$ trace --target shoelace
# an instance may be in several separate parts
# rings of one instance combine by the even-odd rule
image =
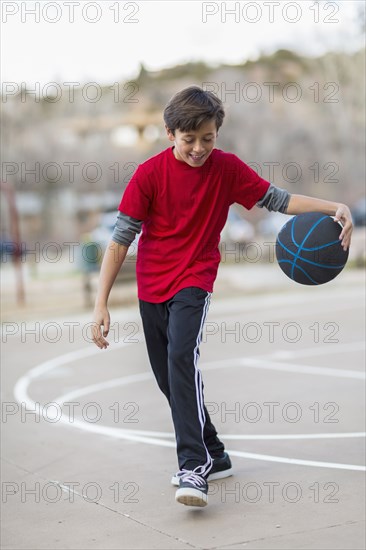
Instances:
[[[205,479],[201,476],[195,472],[191,470],[187,470],[183,469],[183,470],[178,471],[177,476],[185,482],[187,482],[192,483],[195,487],[199,488],[205,485],[206,483]]]

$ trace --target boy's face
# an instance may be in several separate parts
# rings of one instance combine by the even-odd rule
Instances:
[[[203,165],[211,153],[215,145],[217,134],[216,121],[213,119],[201,124],[197,130],[186,132],[182,132],[176,128],[175,133],[175,137],[168,128],[166,128],[168,137],[170,141],[174,142],[175,146],[173,150],[176,159],[187,163],[192,167],[199,167]]]

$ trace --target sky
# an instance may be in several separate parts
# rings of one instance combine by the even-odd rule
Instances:
[[[270,53],[280,48],[291,49],[305,55],[316,56],[332,49],[354,51],[365,45],[362,30],[362,17],[359,11],[364,4],[363,0],[326,1],[300,0],[296,2],[281,0],[209,2],[193,0],[139,1],[104,1],[92,2],[85,0],[22,2],[2,0],[1,5],[1,83],[25,83],[30,87],[38,82],[42,86],[50,82],[96,82],[102,85],[136,78],[141,62],[149,70],[156,70],[192,61],[203,61],[216,65],[222,63],[234,64],[258,57],[262,53]]]

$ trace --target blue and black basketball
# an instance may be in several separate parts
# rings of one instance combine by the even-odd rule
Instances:
[[[276,242],[276,255],[279,266],[288,277],[298,283],[306,285],[319,285],[328,282],[336,277],[343,270],[348,258],[348,251],[343,250],[339,236],[343,227],[330,216],[317,212],[301,213],[293,217],[284,225],[278,235]]]

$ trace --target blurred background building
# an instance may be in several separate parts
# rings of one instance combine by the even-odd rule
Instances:
[[[354,204],[364,195],[364,147],[365,143],[364,80],[365,53],[363,49],[353,55],[330,53],[316,59],[302,57],[290,51],[278,51],[272,55],[238,66],[223,66],[213,69],[203,63],[189,64],[155,72],[147,72],[142,65],[139,76],[133,81],[118,83],[119,101],[116,101],[117,85],[102,87],[100,100],[93,102],[87,99],[82,89],[75,90],[75,101],[70,104],[67,88],[62,88],[62,97],[54,95],[36,97],[32,90],[23,89],[2,103],[3,160],[2,180],[11,184],[16,192],[23,238],[32,246],[35,241],[64,241],[78,239],[81,233],[96,227],[101,212],[116,210],[125,187],[138,164],[168,146],[162,116],[163,106],[176,91],[188,85],[195,84],[211,89],[224,101],[227,113],[217,146],[238,155],[266,178],[292,192],[301,192]],[[6,205],[2,202],[3,214],[2,236],[7,232]],[[48,91],[56,90],[49,86]]]

